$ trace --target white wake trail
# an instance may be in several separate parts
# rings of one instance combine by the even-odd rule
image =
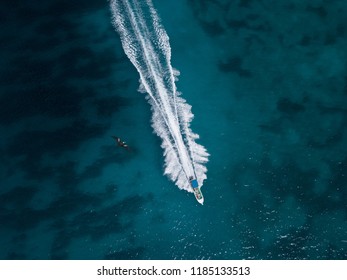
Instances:
[[[152,108],[152,126],[156,134],[162,138],[162,146],[165,158],[165,173],[179,188],[192,192],[189,180],[191,176],[197,179],[199,186],[202,186],[207,170],[204,164],[208,161],[208,154],[205,148],[194,141],[200,137],[191,131],[190,123],[193,118],[191,106],[178,94],[175,83],[179,72],[171,67],[171,50],[168,36],[161,24],[158,16],[150,0],[110,0],[113,17],[113,24],[120,35],[123,48],[127,56],[136,68],[140,75],[140,91],[148,93],[148,100]]]

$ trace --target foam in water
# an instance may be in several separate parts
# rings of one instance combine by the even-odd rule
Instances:
[[[191,107],[180,95],[176,88],[175,82],[180,73],[171,66],[171,50],[168,37],[150,0],[110,0],[113,17],[113,24],[120,35],[123,48],[127,56],[136,68],[140,75],[140,86],[139,91],[147,93],[148,100],[152,108],[152,126],[155,132],[162,140],[161,146],[164,150],[165,164],[165,173],[181,189],[193,192],[189,180],[191,176],[197,179],[199,186],[202,186],[207,170],[204,164],[208,161],[208,154],[205,148],[194,141],[200,137],[190,129],[190,123],[193,118]]]

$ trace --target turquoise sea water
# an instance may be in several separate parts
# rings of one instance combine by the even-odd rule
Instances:
[[[108,1],[44,1],[1,1],[0,10],[2,20],[0,104],[1,157],[0,166],[0,259],[347,259],[347,132],[346,5],[345,1],[254,1],[250,0],[228,1],[185,0],[179,1],[153,1],[169,37],[172,50],[172,65],[182,72],[176,85],[192,108],[195,117],[191,128],[201,136],[199,143],[205,146],[211,155],[208,164],[208,177],[202,188],[205,198],[204,206],[199,205],[191,194],[180,190],[163,175],[163,159],[160,139],[153,133],[150,124],[151,112],[144,95],[137,92],[139,75],[123,52],[118,35],[111,24]],[[131,151],[122,150],[114,144],[111,135],[118,135],[130,145]]]

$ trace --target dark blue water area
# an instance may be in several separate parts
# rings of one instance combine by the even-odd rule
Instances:
[[[123,52],[118,35],[112,27],[108,1],[49,0],[45,1],[8,1],[0,1],[1,34],[0,103],[0,259],[347,259],[347,42],[346,1],[298,1],[207,0],[165,1],[155,0],[154,4],[169,35],[172,51],[172,65],[181,72],[177,85],[195,114],[192,129],[201,136],[199,143],[205,146],[211,155],[207,165],[208,177],[202,188],[205,198],[204,206],[199,205],[191,194],[180,190],[163,175],[163,159],[160,139],[153,132],[150,124],[151,112],[143,94],[137,92],[139,75]],[[120,136],[131,148],[130,152],[115,145],[112,135]]]

